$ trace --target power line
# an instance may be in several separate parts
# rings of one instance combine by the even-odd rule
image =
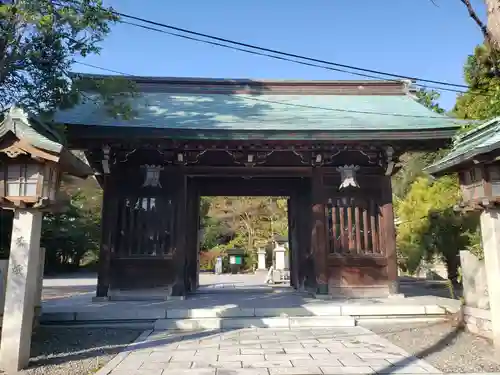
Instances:
[[[300,61],[285,57],[273,55],[268,53],[258,52],[247,49],[227,45],[217,42],[209,41],[194,37],[164,30],[141,24],[121,20],[118,22],[125,24],[169,35],[203,43],[239,51],[249,53],[255,55],[267,57],[283,61],[286,61],[302,65],[321,68],[327,70],[341,72],[366,78],[379,79],[383,79],[391,81],[399,82],[402,80],[393,79],[389,79],[371,74],[360,73],[346,70],[347,69],[338,68]],[[414,85],[423,88],[448,91],[458,93],[465,93],[465,91],[450,88],[446,88],[420,84],[415,82]]]
[[[154,21],[113,10],[110,11],[117,16],[130,19],[184,33],[244,47],[246,47],[269,53],[262,53],[219,43],[192,37],[131,22],[119,20],[120,23],[126,24],[182,38],[253,54],[313,67],[317,67],[329,70],[337,71],[353,75],[361,76],[366,78],[385,79],[382,77],[348,71],[339,68],[349,69],[364,72],[392,77],[397,79],[392,81],[397,81],[404,79],[436,84],[444,86],[462,88],[470,90],[467,85],[450,83],[446,82],[402,75],[348,65],[305,56],[263,47],[219,37],[186,29]],[[454,89],[425,85],[413,82],[414,86],[430,89],[448,91],[463,94],[467,92]],[[308,63],[288,58],[281,57],[286,56],[328,65],[330,66],[326,66]],[[474,91],[485,96],[491,96],[491,94],[483,90]],[[336,69],[331,67],[336,65]]]
[[[362,68],[350,65],[337,63],[329,61],[286,52],[274,49],[257,46],[248,43],[240,42],[190,30],[147,19],[116,11],[113,11],[114,14],[121,17],[130,19],[180,32],[222,42],[253,49],[265,52],[318,63],[369,73],[382,75],[400,79],[417,80],[423,82],[452,87],[463,88],[468,89],[468,86],[461,84],[457,84],[421,78],[395,74],[372,69]]]
[[[403,114],[382,112],[368,111],[362,111],[345,109],[339,108],[323,107],[307,105],[277,101],[270,100],[258,98],[251,96],[245,96],[245,98],[253,101],[269,103],[302,108],[315,109],[339,112],[348,113],[352,113],[372,115],[377,115],[398,117],[413,118],[438,119],[442,120],[447,119],[453,120],[455,119],[444,116],[409,115]],[[105,68],[100,66],[79,61],[75,61],[76,65],[77,64],[102,70],[125,76],[133,77],[135,75],[112,69]],[[218,94],[221,95],[225,95],[230,96],[229,94]]]
[[[401,82],[401,80],[395,79],[388,79],[384,77],[349,71],[344,69],[310,63],[288,58],[250,50],[223,44],[221,43],[205,40],[160,29],[149,26],[121,20],[118,22],[125,24],[178,37],[207,44],[244,52],[260,56],[268,57],[282,61],[286,61],[302,65],[321,68],[332,71],[336,71],[366,78],[381,79],[396,82]],[[469,91],[465,91],[451,88],[420,84],[412,81],[413,86],[440,91],[446,91],[460,94],[464,94],[469,92],[486,96],[495,97],[490,91],[473,89],[469,88],[464,85],[456,85],[469,89]]]

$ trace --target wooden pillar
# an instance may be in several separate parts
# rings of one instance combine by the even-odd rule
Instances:
[[[194,225],[195,231],[193,234],[193,238],[194,238],[196,242],[194,248],[193,277],[194,287],[195,291],[199,287],[199,283],[200,261],[199,263],[201,242],[200,233],[200,227],[201,223],[200,218],[200,211],[201,197],[198,190],[196,190],[195,201],[195,221]]]
[[[297,246],[295,242],[295,227],[296,229],[293,207],[292,198],[288,198],[287,203],[288,228],[289,257],[290,286],[297,288],[297,269],[296,258],[295,253],[297,249]]]
[[[182,167],[176,167],[179,169],[173,174],[176,187],[174,196],[176,209],[175,220],[175,233],[174,266],[176,274],[175,280],[172,289],[172,296],[185,296],[187,289],[189,272],[188,271],[188,261],[186,245],[187,203],[188,194],[187,193],[187,178]]]
[[[295,201],[293,205],[295,213],[295,217],[297,252],[296,250],[297,259],[296,261],[299,266],[297,271],[298,277],[297,289],[302,290],[307,289],[311,291],[316,288],[313,258],[311,252],[311,185],[309,179],[304,181],[305,183],[301,185],[295,197]]]
[[[113,194],[112,190],[113,188],[110,177],[109,175],[104,175],[103,192],[101,212],[101,239],[99,256],[98,273],[97,281],[96,300],[107,300],[110,286],[111,278],[112,239],[112,233],[115,228],[112,221],[114,217],[113,208],[117,199]]]
[[[392,185],[390,176],[383,176],[381,179],[381,202],[380,207],[383,225],[381,229],[382,233],[385,255],[387,259],[387,272],[389,293],[393,294],[397,294],[399,290],[398,277],[397,252],[396,245],[396,235],[394,215],[392,199]]]
[[[326,238],[327,225],[326,218],[326,206],[324,196],[323,174],[321,168],[313,168],[313,172],[311,182],[311,201],[312,213],[311,218],[312,222],[311,231],[311,251],[313,256],[316,287],[317,294],[328,294],[328,250]]]
[[[188,292],[194,292],[198,285],[198,262],[199,240],[198,236],[199,226],[199,210],[200,204],[199,195],[196,188],[195,183],[192,179],[188,179],[187,186],[187,211],[185,232],[186,238],[186,254],[188,261]]]

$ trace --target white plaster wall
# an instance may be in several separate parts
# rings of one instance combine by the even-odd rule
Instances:
[[[489,299],[486,272],[484,260],[479,260],[475,255],[468,251],[465,250],[460,252],[461,266],[463,290],[463,296],[467,307],[489,310],[490,306]]]

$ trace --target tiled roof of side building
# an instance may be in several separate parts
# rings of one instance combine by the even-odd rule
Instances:
[[[0,123],[0,139],[9,132],[14,133],[18,138],[26,140],[32,145],[40,149],[55,153],[60,153],[62,149],[62,145],[59,136],[43,123],[38,121],[34,118],[27,115],[21,108],[12,107],[3,114],[3,119]]]
[[[476,156],[490,152],[500,148],[500,118],[494,118],[464,133],[457,136],[454,141],[452,149],[446,156],[432,165],[425,169],[432,174],[443,174],[455,171],[460,165],[469,161]]]

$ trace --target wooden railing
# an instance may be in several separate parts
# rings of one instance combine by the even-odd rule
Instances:
[[[383,240],[381,232],[381,218],[379,206],[374,199],[364,199],[349,197],[342,198],[333,198],[329,200],[326,211],[328,227],[328,234],[330,249],[330,253],[339,254],[382,254]]]

